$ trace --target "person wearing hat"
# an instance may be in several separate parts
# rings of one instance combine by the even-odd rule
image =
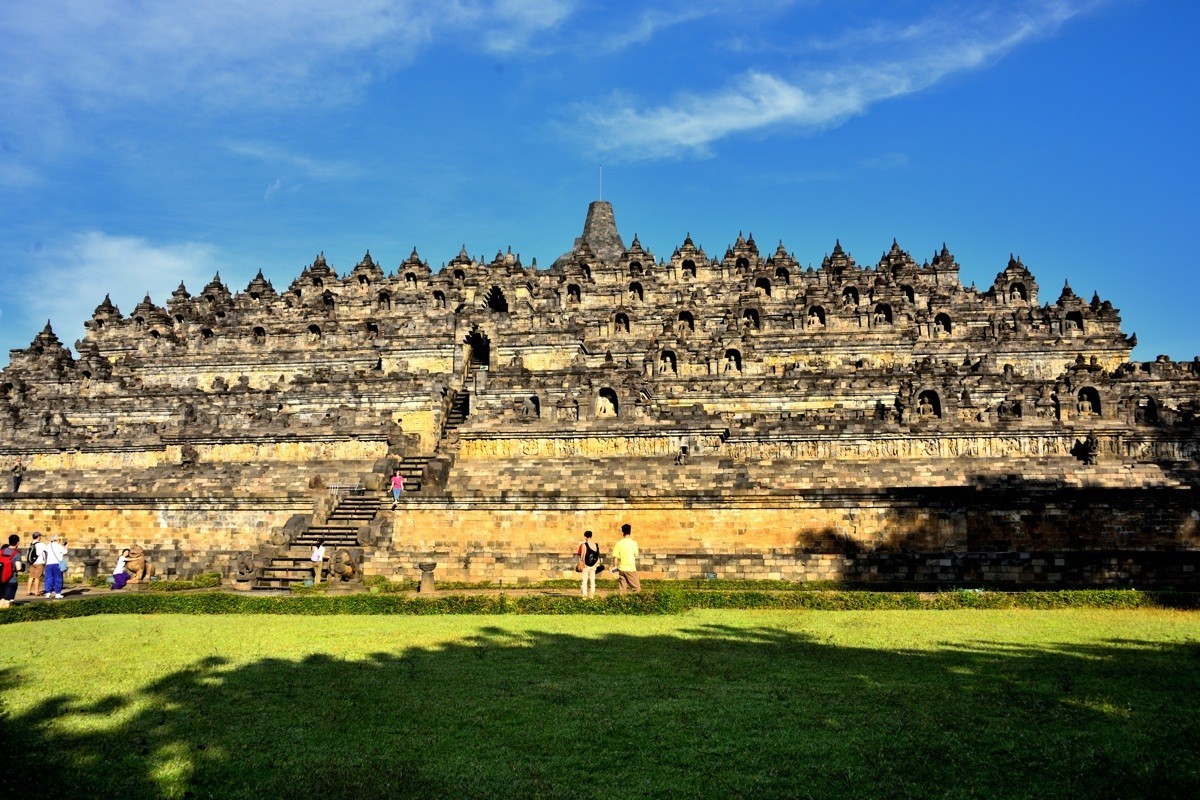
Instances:
[[[43,560],[39,548],[41,533],[36,531],[32,535],[33,542],[29,548],[25,559],[28,572],[27,589],[26,596],[33,596],[39,593],[43,580],[45,564]]]
[[[44,564],[44,584],[45,598],[62,599],[63,578],[61,564],[66,556],[66,548],[58,542],[58,535],[50,535],[50,542],[41,542],[37,545],[38,551],[38,560]]]

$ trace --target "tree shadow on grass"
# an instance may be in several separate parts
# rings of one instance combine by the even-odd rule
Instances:
[[[436,649],[399,649],[352,661],[319,654],[297,661],[270,659],[235,667],[213,657],[162,678],[138,693],[85,703],[64,694],[0,722],[14,758],[0,774],[0,794],[11,797],[51,792],[86,797],[579,797],[1195,797],[1200,791],[1200,725],[1194,705],[1200,688],[1200,646],[1113,640],[1096,646],[1024,647],[990,641],[920,652],[845,647],[776,629],[696,628],[683,635],[610,635],[600,638],[496,628]],[[0,676],[5,691],[17,690],[32,677],[11,670]]]

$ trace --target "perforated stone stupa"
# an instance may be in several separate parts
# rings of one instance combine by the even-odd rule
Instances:
[[[1196,581],[1200,361],[1129,361],[1134,342],[1109,300],[1079,298],[1068,284],[1049,301],[1026,265],[1013,256],[984,290],[962,286],[958,263],[945,244],[920,262],[894,241],[875,263],[862,267],[838,241],[816,268],[802,265],[783,243],[764,249],[748,234],[712,256],[688,236],[664,259],[619,235],[610,203],[594,202],[572,248],[543,270],[506,251],[487,262],[463,250],[435,273],[417,252],[387,271],[368,254],[342,276],[320,255],[282,292],[260,273],[241,292],[232,292],[218,276],[194,295],[182,284],[161,306],[148,296],[126,314],[104,297],[72,354],[48,326],[0,372],[0,457],[23,459],[29,470],[19,493],[2,495],[0,518],[11,531],[64,531],[78,550],[104,558],[134,540],[170,575],[212,569],[270,586],[297,577],[286,568],[308,536],[333,533],[358,485],[369,509],[339,527],[348,581],[373,573],[412,578],[420,561],[438,561],[438,575],[473,580],[559,578],[584,527],[608,546],[621,522],[632,522],[651,575],[1004,583],[1187,583]],[[397,513],[378,507],[383,482],[396,466],[408,475],[411,490]]]

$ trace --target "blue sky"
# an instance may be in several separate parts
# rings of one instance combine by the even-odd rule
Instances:
[[[161,305],[182,279],[195,292],[218,271],[232,289],[241,291],[259,269],[282,289],[321,251],[342,274],[368,250],[391,271],[416,246],[435,269],[465,246],[477,256],[509,248],[545,266],[569,247],[598,191],[597,164],[604,163],[604,198],[613,201],[622,235],[665,257],[689,234],[714,255],[745,230],[766,249],[781,239],[803,264],[818,264],[837,238],[861,264],[872,264],[895,238],[920,261],[946,242],[962,266],[963,282],[988,286],[1011,252],[1023,257],[1051,302],[1067,278],[1078,294],[1113,300],[1140,342],[1135,359],[1200,354],[1199,225],[1200,3],[1169,0],[954,2],[761,0],[630,3],[554,0],[301,2],[225,0],[144,3],[139,0],[41,0],[0,7],[0,247],[0,348],[25,347],[48,318],[69,345],[107,291],[126,313],[148,292]]]

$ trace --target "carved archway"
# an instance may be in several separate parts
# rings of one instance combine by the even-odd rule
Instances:
[[[464,343],[467,349],[466,355],[472,368],[487,369],[490,365],[490,341],[486,334],[474,329],[464,339]]]
[[[940,418],[942,414],[939,394],[935,391],[931,390],[927,390],[922,392],[918,395],[917,402],[917,417],[920,419],[931,419]]]
[[[677,356],[672,350],[663,350],[660,355],[659,364],[659,374],[677,374]]]
[[[1157,402],[1153,397],[1147,396],[1135,399],[1134,412],[1134,421],[1136,424],[1153,426],[1160,424],[1160,416]]]
[[[724,363],[722,369],[723,373],[741,372],[743,367],[742,353],[736,349],[730,348],[725,351],[724,356]]]
[[[604,387],[599,390],[597,398],[596,413],[596,417],[615,417],[619,416],[619,400],[614,389],[608,387]]]
[[[1100,395],[1096,388],[1088,386],[1080,389],[1077,394],[1076,401],[1076,411],[1078,416],[1083,417],[1094,416],[1098,417],[1102,415],[1102,409]]]
[[[488,292],[485,298],[485,306],[491,311],[495,313],[508,313],[509,309],[508,302],[502,290],[497,286],[493,286]]]

